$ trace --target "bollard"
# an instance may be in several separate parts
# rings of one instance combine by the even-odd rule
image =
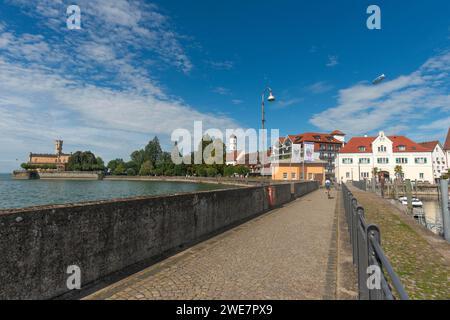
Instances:
[[[412,189],[411,180],[407,179],[405,182],[406,188],[407,204],[408,214],[413,214],[412,197]]]
[[[441,197],[442,217],[444,233],[444,236],[447,241],[450,242],[450,219],[449,206],[448,208],[449,202],[448,188],[449,186],[449,180],[443,179],[441,179],[440,183],[441,193]]]

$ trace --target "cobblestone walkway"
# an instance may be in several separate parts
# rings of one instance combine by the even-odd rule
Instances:
[[[325,191],[319,190],[258,218],[202,243],[105,288],[85,298],[88,299],[130,299],[134,300],[155,299],[335,299],[335,268],[336,240],[335,199],[327,199]]]

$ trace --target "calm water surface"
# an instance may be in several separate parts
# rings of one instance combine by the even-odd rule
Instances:
[[[422,200],[423,204],[423,208],[426,216],[427,222],[434,223],[441,223],[442,218],[441,217],[442,215],[441,206],[438,200],[439,199],[424,199],[426,200]]]
[[[46,180],[13,180],[9,174],[0,174],[0,209],[22,208],[26,207],[44,205],[74,203],[89,201],[106,200],[118,198],[124,198],[140,196],[147,196],[211,190],[222,189],[226,187],[222,185],[189,183],[179,182],[132,181],[83,181],[61,180],[50,181]]]

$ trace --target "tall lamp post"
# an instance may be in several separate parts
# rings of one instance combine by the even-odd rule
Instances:
[[[269,95],[266,99],[270,102],[274,102],[276,100],[271,88],[270,87],[266,87],[262,93],[262,128],[264,131],[265,127],[265,121],[266,123],[265,116],[265,101],[266,93],[269,93]]]
[[[263,90],[262,95],[262,128],[263,132],[262,141],[262,148],[261,152],[263,156],[264,155],[263,152],[265,152],[265,146],[266,148],[265,141],[265,136],[264,132],[266,119],[265,121],[265,106],[266,94],[268,93],[267,101],[272,102],[274,102],[276,99],[271,88],[269,87],[267,87]],[[263,168],[261,168],[261,173],[263,173]]]

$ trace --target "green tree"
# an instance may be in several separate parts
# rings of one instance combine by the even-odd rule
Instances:
[[[139,172],[140,168],[140,167],[133,159],[125,164],[127,171],[127,175],[135,175]],[[134,174],[129,174],[129,172],[134,172]]]
[[[107,167],[112,174],[116,174],[114,173],[119,165],[123,166],[125,173],[126,167],[125,163],[123,159],[115,159],[110,161],[109,162],[107,166]]]
[[[197,176],[202,177],[206,177],[207,175],[206,166],[204,165],[197,165],[196,168],[196,172]]]
[[[226,177],[230,177],[234,175],[235,171],[234,166],[226,166],[224,169],[223,175]]]
[[[119,163],[115,168],[113,172],[113,175],[122,175],[126,174],[126,169],[127,171],[125,164],[123,163]]]
[[[379,169],[376,167],[375,166],[372,170],[372,175],[373,177],[377,177],[378,173],[379,173]]]
[[[129,176],[136,176],[136,172],[135,169],[131,168],[128,168],[126,171],[126,175]]]
[[[139,169],[142,165],[145,161],[145,151],[143,150],[137,150],[132,153],[130,157],[132,162],[133,161],[136,165],[136,166],[138,169],[137,171],[139,171]]]
[[[216,168],[212,167],[207,167],[206,170],[206,175],[209,177],[216,177],[218,174],[218,170]]]
[[[403,169],[401,165],[397,165],[394,169],[395,174],[398,179],[402,179],[403,177]]]
[[[83,152],[81,151],[77,151],[69,157],[67,168],[70,171],[101,171],[105,169],[103,160],[99,157],[96,157],[92,152],[88,151]]]
[[[139,174],[141,176],[148,176],[153,174],[154,168],[152,162],[149,160],[143,163],[140,169]]]
[[[174,168],[174,175],[177,176],[186,176],[187,172],[187,168],[186,165],[182,164],[178,165],[175,165]]]
[[[151,161],[152,165],[155,166],[157,162],[162,158],[163,153],[158,137],[155,136],[154,139],[149,142],[145,148],[144,153],[144,157],[145,161]]]
[[[449,168],[448,172],[442,175],[442,179],[450,179],[450,170]]]
[[[245,166],[241,165],[239,165],[235,167],[235,173],[239,175],[243,175],[244,176],[250,173],[250,169]]]

